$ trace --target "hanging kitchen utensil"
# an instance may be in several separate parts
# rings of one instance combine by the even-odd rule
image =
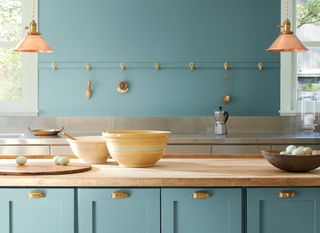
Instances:
[[[91,85],[91,72],[92,68],[91,64],[86,64],[87,74],[88,84],[87,82],[86,98],[89,99],[90,99],[92,94]]]
[[[75,140],[76,142],[77,139],[66,132],[63,132],[63,135],[72,140]]]
[[[129,86],[128,82],[124,81],[120,81],[122,82],[119,82],[117,89],[118,92],[120,93],[124,93],[128,92],[129,88]]]
[[[224,83],[224,95],[222,99],[224,103],[229,103],[231,100],[231,98],[229,94],[228,93],[228,68],[225,68]]]

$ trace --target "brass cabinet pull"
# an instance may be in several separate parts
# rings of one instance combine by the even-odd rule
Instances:
[[[111,197],[114,199],[128,198],[129,196],[129,194],[127,192],[123,191],[116,191],[112,193]]]
[[[210,194],[206,191],[197,191],[193,193],[192,196],[193,199],[205,199],[210,197]]]
[[[27,195],[29,199],[36,199],[45,198],[46,196],[44,192],[40,191],[29,191]]]
[[[282,199],[289,198],[294,198],[296,195],[297,194],[293,191],[280,191],[278,197]]]

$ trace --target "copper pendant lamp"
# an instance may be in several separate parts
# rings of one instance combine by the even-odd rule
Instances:
[[[21,52],[46,53],[50,53],[54,51],[50,48],[44,39],[41,35],[37,30],[37,25],[34,19],[35,0],[33,0],[33,19],[29,27],[29,31],[28,33],[23,40],[19,42],[17,46],[14,49],[14,51]]]
[[[306,51],[308,50],[298,38],[291,30],[291,24],[289,19],[288,18],[288,0],[286,1],[287,7],[286,5],[287,13],[287,17],[283,24],[277,27],[282,28],[284,29],[272,44],[267,50],[267,51],[272,52],[301,52]]]

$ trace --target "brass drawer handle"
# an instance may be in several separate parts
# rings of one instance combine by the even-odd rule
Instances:
[[[40,191],[30,191],[29,193],[28,191],[27,197],[30,199],[36,199],[45,198],[46,196],[44,192]]]
[[[210,196],[209,192],[205,191],[197,191],[193,193],[192,196],[193,199],[205,199],[210,197]]]
[[[112,193],[111,197],[114,199],[128,198],[129,196],[129,194],[127,192],[123,191],[116,191]]]
[[[280,191],[278,197],[282,199],[289,198],[294,198],[296,195],[297,194],[293,191]]]

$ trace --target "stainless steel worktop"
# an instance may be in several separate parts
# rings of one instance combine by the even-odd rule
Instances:
[[[230,144],[234,145],[237,144],[241,145],[252,144],[315,144],[320,144],[320,133],[288,133],[284,134],[278,133],[235,133],[224,136],[219,136],[212,134],[173,134],[170,139],[168,144],[213,144]],[[20,144],[29,145],[67,145],[68,143],[64,136],[38,137],[32,135],[28,133],[23,134],[0,134],[0,145],[22,145]]]
[[[297,144],[320,144],[320,133],[288,133],[284,134],[278,133],[235,133],[222,136],[211,134],[191,134],[189,135],[185,134],[181,134],[173,135],[169,142],[171,144],[290,144],[288,143]]]

